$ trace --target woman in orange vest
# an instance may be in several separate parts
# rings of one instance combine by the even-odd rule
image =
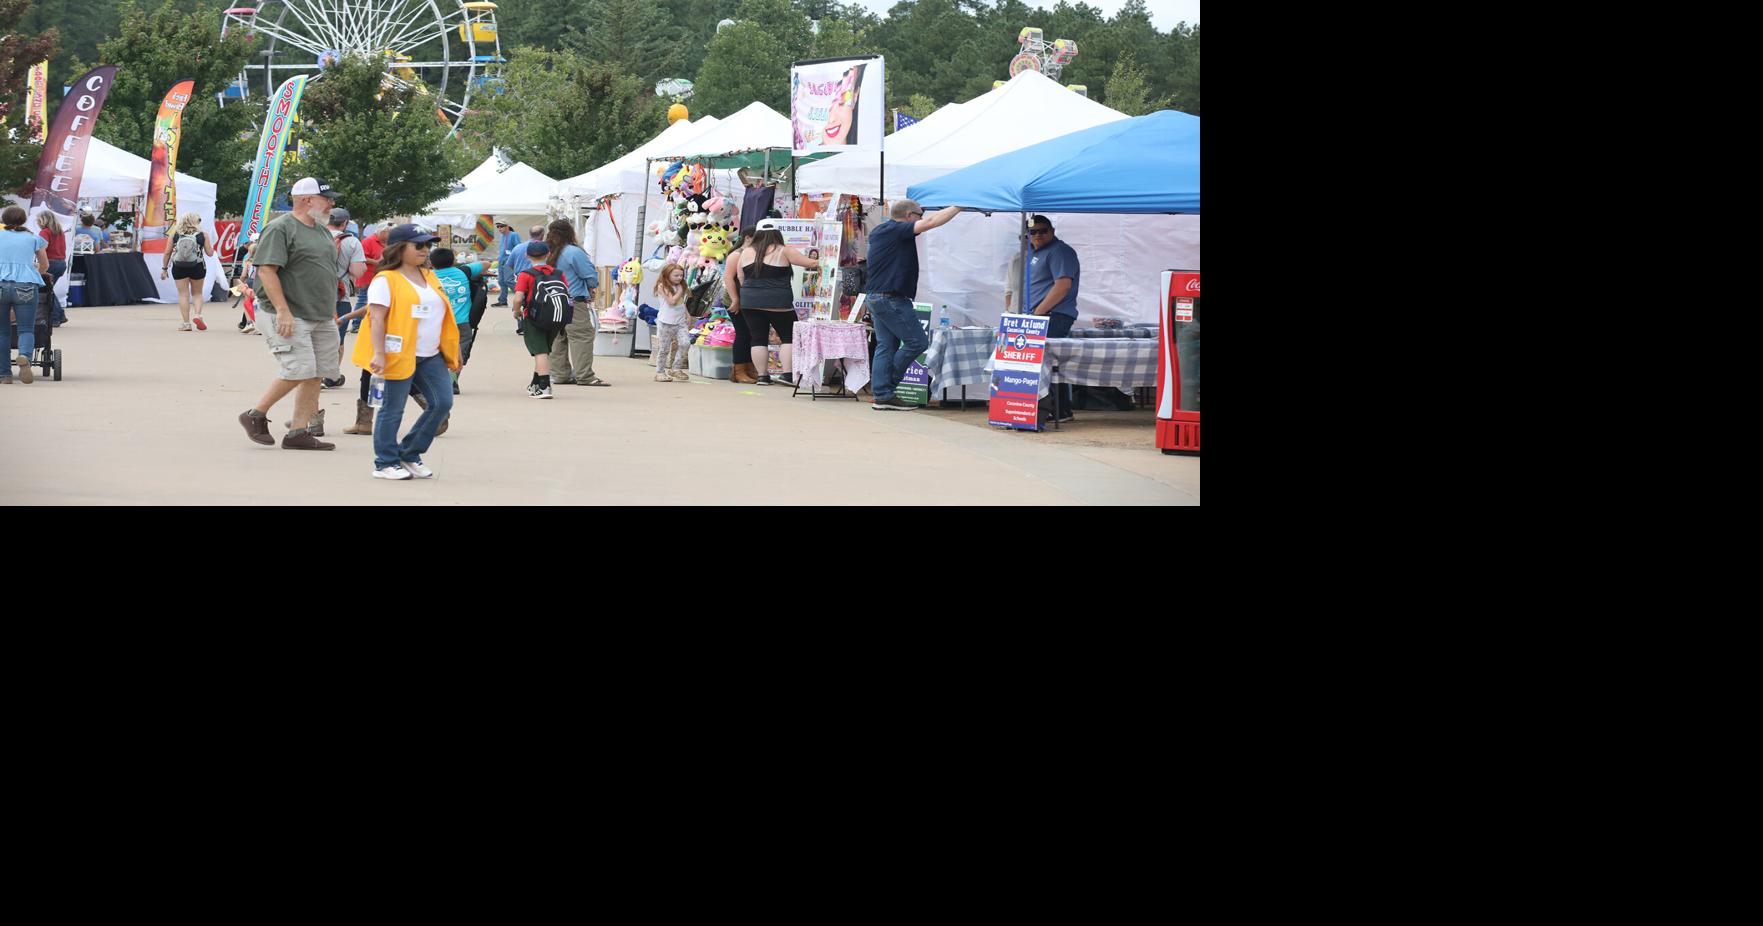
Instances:
[[[385,379],[384,399],[373,427],[374,477],[397,480],[432,477],[434,473],[421,461],[453,406],[450,373],[460,370],[459,332],[447,295],[427,263],[429,250],[438,237],[408,223],[392,228],[368,293],[370,327],[357,340],[352,362]],[[428,406],[402,441],[397,438],[406,403],[413,389],[425,398]]]

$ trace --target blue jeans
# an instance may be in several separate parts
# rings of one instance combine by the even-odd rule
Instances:
[[[35,347],[34,329],[40,285],[35,283],[19,283],[11,281],[0,281],[0,359],[10,360],[9,352],[12,346],[8,316],[9,310],[16,318],[19,356],[28,362]],[[11,376],[10,367],[0,370],[0,376]]]
[[[446,367],[444,355],[438,353],[431,357],[418,359],[414,374],[410,379],[385,381],[384,403],[378,411],[373,430],[373,441],[376,470],[405,461],[422,463],[421,455],[429,449],[439,428],[453,406],[450,371]],[[397,437],[407,401],[413,388],[422,394],[429,405],[406,437],[400,442]]]
[[[872,362],[871,391],[877,401],[893,398],[900,382],[912,362],[929,347],[929,341],[911,300],[896,296],[878,296],[872,294],[866,301],[873,319],[877,344]]]

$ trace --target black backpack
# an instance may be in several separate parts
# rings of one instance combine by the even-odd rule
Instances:
[[[488,301],[488,288],[482,274],[471,276],[468,272],[470,291],[470,307],[468,319],[471,327],[478,328],[487,309]]]
[[[541,329],[547,332],[554,332],[573,322],[573,301],[560,273],[554,271],[546,273],[534,268],[528,271],[534,278],[535,284],[532,296],[525,306],[524,315]]]

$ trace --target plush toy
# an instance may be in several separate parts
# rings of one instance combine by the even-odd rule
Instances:
[[[641,264],[634,258],[623,263],[619,268],[616,275],[616,281],[622,285],[635,286],[641,283],[643,276],[643,269]]]
[[[730,231],[725,226],[713,225],[704,228],[701,232],[699,250],[700,256],[708,259],[714,263],[723,260],[731,249],[728,239]]]

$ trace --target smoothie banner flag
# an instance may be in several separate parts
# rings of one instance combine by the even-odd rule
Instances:
[[[46,60],[30,67],[27,91],[27,101],[25,118],[27,129],[27,139],[30,143],[41,144],[45,141],[48,122],[46,105],[48,88],[48,64]]]
[[[300,75],[289,79],[280,86],[269,105],[251,178],[239,239],[241,243],[255,242],[266,222],[275,194],[284,152],[308,75]]]
[[[163,99],[155,125],[151,155],[151,166],[146,207],[142,220],[143,238],[173,223],[177,220],[175,180],[182,114],[193,96],[194,80],[184,80],[175,84]]]
[[[76,81],[58,109],[41,156],[31,208],[45,206],[58,214],[71,216],[77,213],[77,201],[92,132],[114,80],[118,66],[101,66],[90,71]]]
[[[823,151],[880,150],[887,112],[881,55],[862,58],[828,59],[795,63],[791,70],[791,116],[795,154],[800,155]]]

